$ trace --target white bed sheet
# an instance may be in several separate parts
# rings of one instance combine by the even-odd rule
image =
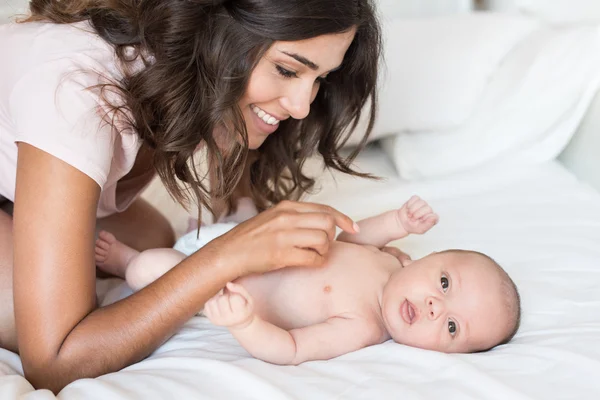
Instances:
[[[309,362],[299,366],[275,366],[250,358],[225,329],[212,327],[205,318],[194,318],[176,335],[146,360],[116,373],[72,383],[57,396],[61,399],[306,399],[581,399],[599,399],[600,392],[600,194],[577,180],[558,163],[471,172],[436,181],[406,183],[395,178],[392,166],[378,149],[372,148],[362,154],[357,164],[361,169],[389,177],[385,182],[373,182],[344,177],[338,178],[338,188],[333,187],[331,177],[323,181],[325,189],[311,199],[330,203],[356,219],[398,206],[414,192],[428,199],[441,217],[440,223],[427,235],[404,239],[397,244],[416,258],[435,250],[450,248],[467,248],[486,252],[500,262],[512,276],[520,288],[524,311],[521,330],[512,342],[486,353],[467,355],[447,355],[403,346],[390,342],[368,348],[325,362]],[[48,390],[35,391],[19,373],[21,369],[17,355],[0,351],[0,398],[53,399]],[[126,286],[116,280],[102,282],[98,287],[107,302],[128,294]]]

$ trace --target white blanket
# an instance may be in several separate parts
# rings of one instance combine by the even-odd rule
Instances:
[[[369,150],[359,159],[360,167],[390,178],[381,183],[343,177],[338,179],[339,188],[335,188],[331,178],[323,182],[324,190],[312,199],[330,203],[358,219],[400,205],[414,192],[429,200],[440,216],[440,222],[429,234],[404,239],[397,244],[416,258],[438,249],[465,248],[483,251],[497,259],[514,278],[521,291],[524,311],[521,331],[511,343],[482,354],[444,354],[407,347],[390,342],[368,348],[328,361],[309,362],[298,366],[275,366],[250,358],[225,329],[214,327],[205,318],[195,317],[176,335],[147,359],[116,373],[72,383],[59,394],[60,399],[295,399],[586,399],[600,399],[600,194],[580,183],[558,163],[552,162],[536,166],[472,172],[437,181],[407,183],[393,177],[393,168],[377,150]],[[54,399],[49,391],[35,391],[21,375],[18,357],[6,351],[0,352],[0,399],[10,399],[24,393],[29,400]],[[129,293],[122,283],[106,281],[99,286],[107,303]]]

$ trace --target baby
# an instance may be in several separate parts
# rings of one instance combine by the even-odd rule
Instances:
[[[488,256],[474,251],[448,250],[434,253],[414,262],[383,247],[388,243],[411,234],[423,234],[438,222],[438,217],[424,200],[414,196],[400,208],[358,222],[361,231],[356,234],[341,233],[331,245],[324,266],[320,268],[289,267],[264,274],[247,276],[230,283],[206,303],[203,312],[214,325],[225,326],[245,349],[254,357],[276,364],[297,364],[311,360],[325,360],[391,339],[401,344],[449,353],[483,351],[510,340],[518,328],[520,317],[520,301],[516,286],[504,270]],[[113,236],[104,231],[97,240],[96,256],[98,264],[125,269],[126,280],[136,290],[148,284],[182,260],[186,255],[174,249],[155,249],[140,253],[115,240]]]

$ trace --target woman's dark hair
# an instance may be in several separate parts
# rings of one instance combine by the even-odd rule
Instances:
[[[238,102],[246,90],[251,72],[263,55],[275,41],[297,41],[322,35],[346,32],[355,27],[356,35],[346,54],[340,69],[329,74],[311,106],[310,114],[303,120],[288,119],[281,122],[276,135],[270,135],[258,150],[249,169],[252,195],[260,210],[285,199],[297,199],[314,185],[314,180],[302,173],[303,162],[317,150],[321,154],[327,167],[358,176],[369,176],[352,170],[350,165],[365,142],[372,128],[377,108],[377,79],[381,50],[380,29],[372,0],[31,0],[29,21],[50,21],[56,23],[71,23],[88,20],[99,36],[114,46],[120,62],[125,65],[136,59],[143,59],[145,67],[133,72],[124,72],[124,79],[109,86],[123,97],[124,105],[112,105],[113,111],[120,112],[148,146],[154,149],[154,166],[171,195],[183,205],[189,205],[190,193],[194,193],[200,206],[209,206],[213,198],[228,199],[242,176],[248,155],[246,127]],[[345,158],[338,153],[358,121],[365,102],[371,99],[367,133],[356,150]],[[201,142],[206,145],[216,182],[211,189],[205,182],[193,162],[193,153]],[[225,120],[231,131],[229,148],[218,148],[212,131]]]

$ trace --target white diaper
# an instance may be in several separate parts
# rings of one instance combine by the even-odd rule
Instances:
[[[174,249],[184,253],[187,257],[214,239],[224,234],[236,226],[238,224],[234,222],[227,222],[225,223],[218,223],[210,225],[201,226],[199,236],[197,236],[197,231],[194,230],[184,235],[178,239],[174,246]]]

